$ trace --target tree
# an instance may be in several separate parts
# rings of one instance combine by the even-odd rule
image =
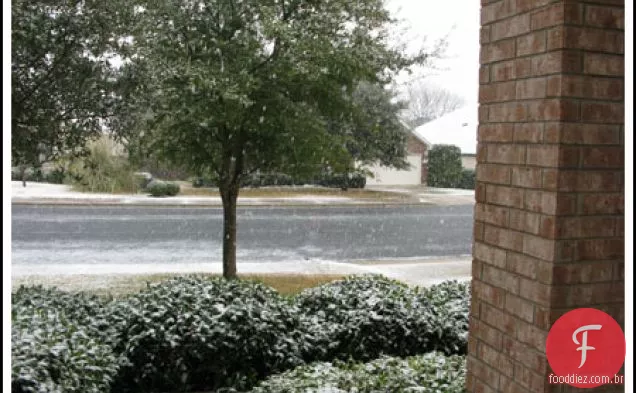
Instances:
[[[405,98],[407,102],[407,107],[404,112],[404,117],[406,122],[413,127],[417,127],[435,119],[445,114],[460,108],[466,103],[463,98],[443,88],[437,87],[433,85],[420,82],[415,82],[410,84],[406,91]]]
[[[378,164],[399,169],[404,169],[408,167],[406,159],[406,144],[408,133],[408,127],[400,118],[400,112],[404,109],[405,103],[396,100],[396,94],[392,91],[379,84],[374,84],[367,82],[361,82],[352,93],[352,110],[349,122],[341,121],[336,123],[339,133],[347,136],[347,150],[353,161],[362,165]]]
[[[123,53],[120,37],[126,8],[117,2],[93,0],[78,1],[60,0],[49,1],[39,0],[14,0],[12,4],[12,57],[11,61],[12,81],[12,164],[21,168],[24,181],[24,172],[28,166],[36,167],[63,154],[76,153],[83,149],[87,140],[97,137],[108,124],[108,120],[116,111],[121,101],[118,93],[124,86],[119,72],[111,67],[108,59],[118,53]]]
[[[154,71],[151,78],[157,89],[153,92],[152,125],[146,135],[152,150],[159,151],[177,165],[185,166],[194,173],[215,174],[224,209],[223,274],[225,278],[236,278],[236,204],[242,179],[253,172],[284,172],[294,175],[314,173],[327,166],[337,170],[348,166],[352,159],[347,149],[348,135],[328,125],[336,121],[348,121],[353,110],[351,94],[360,81],[384,84],[390,81],[394,73],[426,57],[423,53],[409,58],[387,45],[387,27],[392,21],[381,0],[364,0],[353,2],[346,0],[211,0],[204,1],[165,0],[143,4],[145,27],[136,39],[142,57],[148,61]]]
[[[450,145],[434,145],[429,152],[428,157],[428,173],[427,182],[430,187],[454,188],[460,184],[462,177],[462,170],[461,151],[458,146]]]

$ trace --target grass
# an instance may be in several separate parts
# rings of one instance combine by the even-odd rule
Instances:
[[[103,296],[121,297],[138,291],[146,287],[150,283],[156,283],[167,280],[176,276],[184,276],[188,274],[114,275],[79,275],[40,276],[12,277],[12,286],[17,287],[21,285],[41,285],[53,287],[68,291],[83,291]],[[262,274],[260,275],[240,275],[240,279],[248,279],[258,281],[273,288],[283,295],[294,295],[305,289],[344,278],[344,275],[335,275],[331,274],[319,275],[283,274]],[[219,276],[218,274],[197,274],[201,276],[206,276],[210,277]]]
[[[266,187],[262,188],[245,188],[240,190],[239,198],[271,198],[325,196],[330,197],[345,197],[358,199],[381,200],[404,200],[408,198],[408,195],[384,191],[369,190],[363,189],[351,189],[344,191],[339,189],[315,187]],[[219,196],[217,188],[194,188],[188,185],[182,184],[180,195],[191,196]]]

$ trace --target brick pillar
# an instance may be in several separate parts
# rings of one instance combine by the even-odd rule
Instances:
[[[592,307],[604,310],[624,324],[624,1],[544,0],[482,0],[478,147],[473,259],[473,282],[467,384],[468,392],[537,392],[570,391],[566,385],[548,385],[549,366],[545,357],[545,341],[552,323],[565,312],[578,307]],[[602,391],[623,391],[623,385],[607,386]]]

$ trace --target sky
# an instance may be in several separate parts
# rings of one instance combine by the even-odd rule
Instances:
[[[394,16],[402,21],[402,28],[408,29],[406,34],[401,36],[407,41],[410,48],[418,49],[425,38],[427,45],[431,45],[437,40],[447,35],[448,46],[444,58],[435,62],[436,67],[442,70],[428,70],[416,73],[418,78],[424,76],[424,81],[447,89],[465,98],[466,102],[477,102],[478,90],[480,7],[480,2],[475,0],[387,0],[387,6]]]

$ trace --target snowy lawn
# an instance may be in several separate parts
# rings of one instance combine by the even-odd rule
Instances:
[[[163,273],[161,274],[125,274],[91,275],[78,274],[74,275],[42,276],[25,276],[13,277],[12,284],[14,288],[23,285],[43,285],[47,287],[55,287],[59,289],[72,292],[81,291],[99,295],[110,295],[117,297],[133,293],[145,288],[148,284],[162,282],[174,277],[187,275],[175,273]],[[343,278],[345,275],[330,274],[246,274],[239,277],[242,279],[255,280],[273,288],[283,295],[294,295],[307,288],[314,287]],[[220,274],[197,274],[201,276],[214,277]]]

